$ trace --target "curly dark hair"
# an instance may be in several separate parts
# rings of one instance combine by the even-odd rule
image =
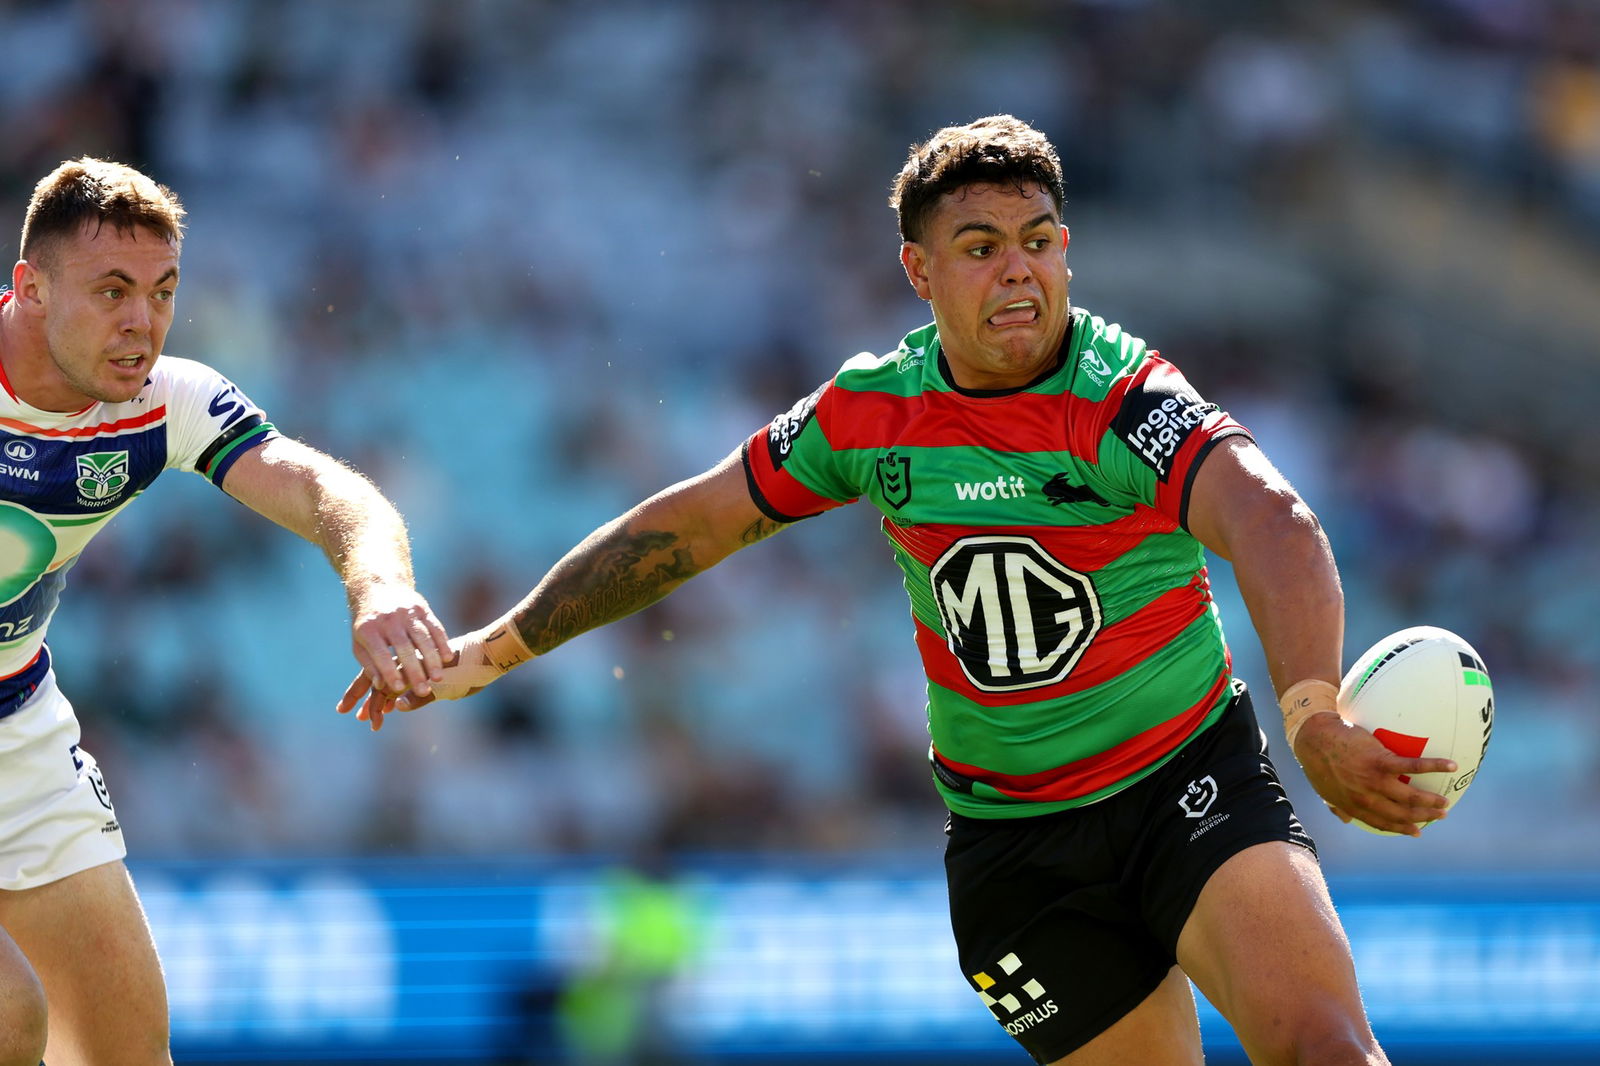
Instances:
[[[1043,134],[1011,115],[993,115],[959,126],[943,127],[924,143],[911,146],[907,161],[893,183],[888,203],[897,213],[902,239],[918,242],[934,205],[942,195],[971,184],[1012,185],[1025,194],[1034,183],[1050,194],[1059,215],[1066,199],[1061,163],[1054,148]]]
[[[177,245],[181,243],[185,211],[176,194],[143,173],[122,163],[86,157],[64,162],[38,182],[29,202],[21,234],[20,257],[48,268],[56,242],[74,235],[85,223],[110,224],[123,233],[143,228]]]

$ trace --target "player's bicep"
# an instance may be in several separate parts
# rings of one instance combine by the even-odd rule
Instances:
[[[774,520],[758,504],[752,493],[740,450],[736,450],[705,473],[666,489],[647,505],[659,510],[671,525],[686,531],[690,537],[694,559],[699,569],[704,569],[739,549],[764,539],[790,524]]]
[[[1204,455],[1193,475],[1187,505],[1187,526],[1194,537],[1224,559],[1235,559],[1239,545],[1252,536],[1265,536],[1277,522],[1294,522],[1297,511],[1306,509],[1294,489],[1250,437],[1239,435],[1220,440]]]
[[[224,476],[221,487],[234,498],[270,520],[308,539],[314,539],[319,501],[328,482],[360,476],[330,457],[296,440],[279,436],[271,439],[237,458]]]

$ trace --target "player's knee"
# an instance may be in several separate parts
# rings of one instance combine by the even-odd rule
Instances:
[[[0,991],[0,1066],[38,1066],[44,1056],[47,1032],[47,1007],[44,992],[36,977],[30,971],[24,974],[11,974],[4,989]]]
[[[1260,1057],[1262,1061],[1278,1066],[1389,1066],[1388,1061],[1372,1036],[1363,1026],[1344,1019],[1316,1021],[1302,1026],[1298,1032],[1286,1033],[1284,1039],[1267,1054]]]

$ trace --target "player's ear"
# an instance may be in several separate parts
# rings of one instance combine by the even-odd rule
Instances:
[[[1061,225],[1061,231],[1062,241],[1064,250],[1070,243],[1070,232],[1067,226]]]
[[[39,309],[40,289],[47,283],[43,273],[36,265],[25,259],[18,259],[13,267],[11,288],[20,307],[33,311]]]
[[[926,301],[931,299],[931,289],[926,270],[926,254],[921,245],[912,241],[906,241],[902,244],[901,261],[909,281],[919,297]]]

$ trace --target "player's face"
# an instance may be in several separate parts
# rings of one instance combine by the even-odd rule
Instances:
[[[1068,289],[1071,274],[1065,263],[1067,232],[1047,191],[1035,184],[1024,193],[1009,185],[977,184],[944,194],[932,212],[920,241],[904,243],[901,259],[917,295],[931,303],[944,351],[958,386],[975,389],[1004,389],[1025,385],[1054,363],[1070,321]]]
[[[93,401],[126,402],[139,392],[160,353],[172,321],[178,277],[178,246],[152,231],[140,227],[124,232],[111,225],[88,225],[56,246],[49,268],[36,271],[38,291],[44,310],[44,328],[50,363],[31,403],[48,410],[76,410]]]

